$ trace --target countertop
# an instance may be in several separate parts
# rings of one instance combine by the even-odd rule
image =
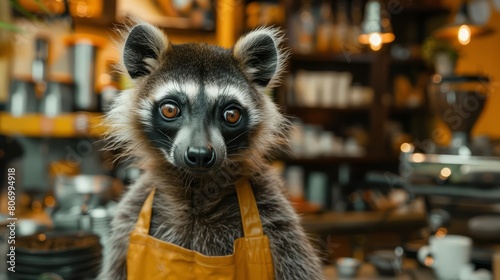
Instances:
[[[325,266],[324,272],[326,280],[382,280],[432,280],[436,279],[431,270],[424,268],[418,266],[415,260],[405,260],[404,265],[404,270],[399,274],[395,276],[380,276],[375,268],[372,264],[368,263],[363,263],[358,272],[357,277],[353,278],[347,278],[339,277],[336,269],[334,264]]]
[[[338,212],[327,212],[319,214],[305,214],[301,215],[301,221],[304,228],[309,232],[328,232],[361,230],[369,228],[372,229],[379,227],[386,229],[409,228],[407,227],[418,228],[426,225],[426,216],[424,204],[421,199],[417,199],[408,204],[398,208],[386,211],[365,211],[357,212],[353,211],[337,213]]]

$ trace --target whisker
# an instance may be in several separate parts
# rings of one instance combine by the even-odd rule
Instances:
[[[246,130],[230,140],[225,144],[228,145],[232,142],[236,140],[236,139],[240,137],[251,130],[248,129]]]

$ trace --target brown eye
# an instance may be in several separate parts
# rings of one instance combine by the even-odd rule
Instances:
[[[241,113],[239,109],[235,108],[233,108],[225,111],[223,115],[225,120],[228,124],[234,125],[238,123],[241,117]]]
[[[178,116],[180,112],[180,110],[177,106],[173,104],[168,103],[161,106],[161,112],[164,117],[168,119],[172,119]]]

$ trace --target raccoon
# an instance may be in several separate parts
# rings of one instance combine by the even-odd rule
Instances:
[[[234,184],[239,178],[247,177],[252,185],[265,234],[270,240],[276,279],[324,279],[321,263],[299,223],[299,219],[283,192],[283,181],[270,165],[269,157],[275,150],[286,147],[289,123],[269,97],[263,93],[265,89],[279,84],[287,53],[280,45],[284,36],[275,28],[260,28],[242,36],[231,49],[205,44],[172,44],[159,29],[146,23],[138,23],[124,34],[122,64],[134,83],[133,89],[121,93],[106,118],[110,128],[107,135],[110,150],[119,148],[124,156],[133,158],[144,172],[122,197],[113,221],[109,247],[99,279],[119,280],[126,279],[126,258],[129,236],[135,225],[141,208],[152,188],[156,188],[150,234],[156,238],[210,256],[232,255],[234,240],[243,236],[239,207]]]

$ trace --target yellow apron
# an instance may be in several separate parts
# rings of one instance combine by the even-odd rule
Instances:
[[[260,217],[251,186],[246,179],[237,182],[236,187],[244,233],[244,237],[235,240],[233,254],[225,256],[207,256],[197,252],[183,248],[174,244],[162,241],[149,235],[152,208],[155,190],[150,193],[142,208],[135,228],[130,235],[130,242],[127,257],[127,280],[173,280],[182,279],[253,280],[257,279],[264,280],[274,280],[274,273],[271,253],[268,238],[263,233]]]

